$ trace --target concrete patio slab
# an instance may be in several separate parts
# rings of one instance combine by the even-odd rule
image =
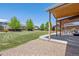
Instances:
[[[34,40],[32,41],[31,41],[22,45],[18,46],[14,48],[9,49],[1,52],[0,53],[2,56],[65,56],[66,48],[66,44],[58,43],[49,41],[41,40]]]

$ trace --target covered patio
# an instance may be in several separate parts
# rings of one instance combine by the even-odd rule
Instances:
[[[51,32],[50,27],[51,17],[52,19],[51,15],[53,15],[55,17],[56,21],[56,35],[57,37],[58,29],[57,31],[57,26],[59,23],[60,31],[60,37],[62,34],[62,29],[66,29],[64,28],[69,27],[67,26],[65,27],[65,24],[73,22],[75,22],[79,21],[79,7],[78,9],[79,4],[77,3],[72,4],[74,3],[65,3],[63,4],[57,4],[55,7],[51,8],[48,9],[49,15],[49,40],[50,38]]]
[[[79,22],[78,24],[79,20],[79,10],[78,6],[79,8],[79,3],[65,3],[61,4],[57,4],[55,7],[51,8],[48,9],[49,15],[49,32],[48,30],[49,34],[50,35],[46,36],[46,39],[47,37],[50,42],[52,38],[52,42],[53,40],[54,39],[62,41],[66,41],[67,43],[66,51],[66,55],[79,55],[79,51],[78,53],[79,47],[79,36],[74,36],[74,32],[75,30],[79,30]],[[55,17],[56,21],[56,27],[55,31],[56,31],[54,35],[52,35],[52,31],[50,29],[51,25],[50,27],[51,19],[52,19],[51,15],[53,15]],[[58,32],[58,24],[60,29]]]

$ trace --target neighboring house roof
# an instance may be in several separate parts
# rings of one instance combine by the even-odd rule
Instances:
[[[0,19],[0,22],[8,22],[8,20],[4,19]]]
[[[34,29],[39,29],[39,26],[34,26]]]

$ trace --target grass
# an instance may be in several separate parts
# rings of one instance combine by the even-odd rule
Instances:
[[[42,35],[47,34],[47,32],[43,31],[29,31],[31,32],[27,31],[22,31],[24,32],[10,32],[4,33],[0,33],[0,51],[7,49],[12,48],[27,42],[33,40],[37,39],[38,37]]]

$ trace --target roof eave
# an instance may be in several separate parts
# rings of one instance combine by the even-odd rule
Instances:
[[[56,3],[56,4],[48,8],[47,7],[47,11],[49,11],[59,7],[64,5],[68,3]]]

